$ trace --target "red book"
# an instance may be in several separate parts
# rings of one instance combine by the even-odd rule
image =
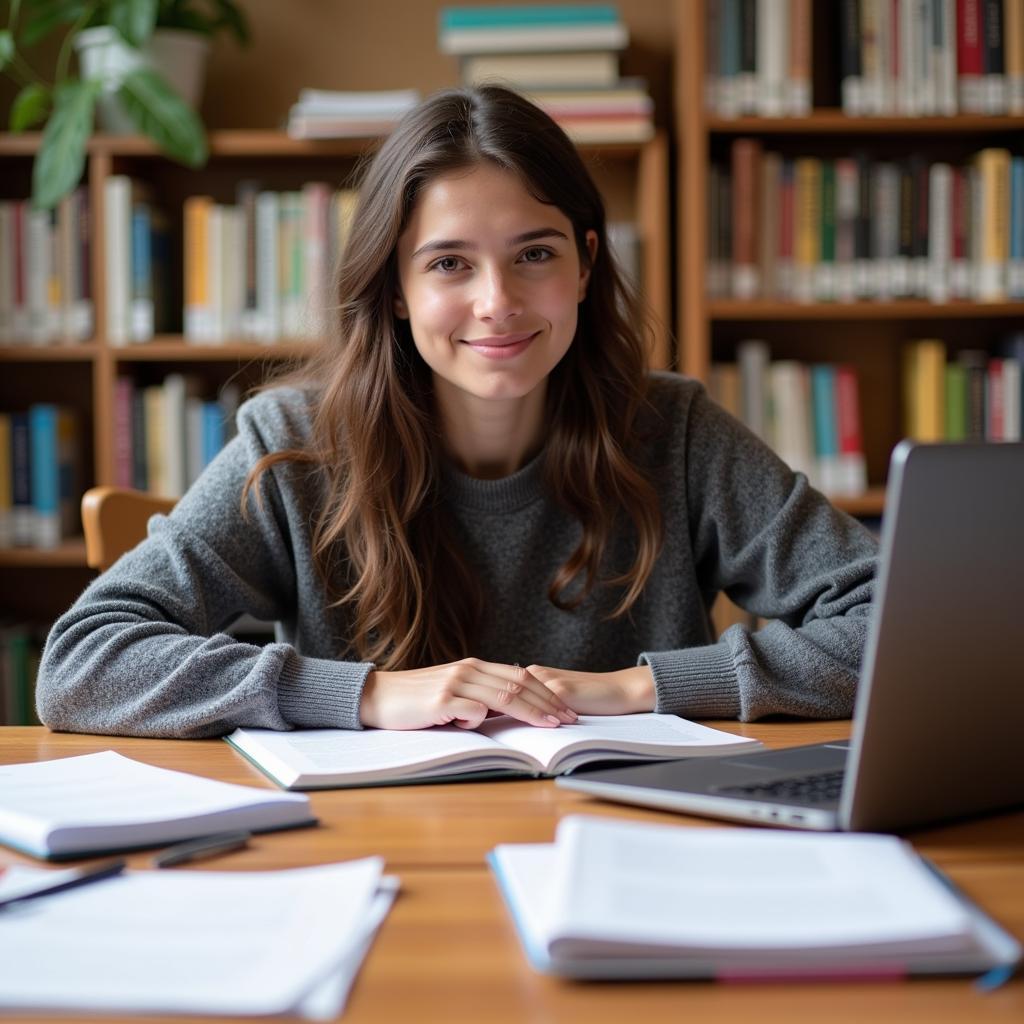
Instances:
[[[747,299],[755,297],[759,293],[758,230],[760,217],[758,195],[760,178],[761,144],[757,140],[740,138],[732,143],[732,225],[733,297]]]
[[[839,468],[841,492],[848,495],[862,494],[867,488],[866,463],[859,405],[859,386],[856,368],[849,364],[839,364],[835,370],[835,381],[836,423],[838,439]]]
[[[956,0],[956,48],[959,104],[961,112],[974,113],[984,112],[983,82],[982,11],[981,0]]]
[[[838,443],[839,452],[843,454],[857,454],[863,452],[863,441],[859,408],[859,390],[857,374],[853,366],[846,364],[836,366],[835,383],[836,390]]]
[[[135,388],[133,378],[120,376],[115,381],[113,417],[114,463],[114,484],[119,487],[132,488],[134,484],[133,473],[133,409]]]

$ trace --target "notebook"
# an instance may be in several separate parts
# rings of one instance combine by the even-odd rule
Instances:
[[[1024,586],[1024,443],[919,445],[905,440],[895,448],[891,461],[878,576],[850,741],[696,761],[688,760],[580,773],[557,781],[558,785],[612,800],[748,822],[818,830],[901,831],[940,821],[1024,804],[1024,778],[1020,758],[1024,697],[1024,671],[1020,640]]]
[[[140,762],[110,750],[46,761],[0,766],[0,842],[33,856],[55,861],[168,844],[232,830],[269,831],[317,824],[308,797],[217,781]]]

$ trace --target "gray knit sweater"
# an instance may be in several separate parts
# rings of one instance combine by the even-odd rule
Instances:
[[[598,587],[576,611],[559,611],[546,597],[550,581],[576,545],[580,529],[543,490],[542,454],[507,479],[481,480],[448,470],[443,496],[469,563],[479,575],[486,601],[486,622],[472,655],[493,661],[604,671],[647,662],[654,672],[658,711],[693,717],[738,717],[747,721],[774,713],[824,718],[850,716],[867,623],[875,568],[876,542],[860,524],[835,509],[746,429],[713,403],[699,384],[671,374],[654,374],[642,434],[650,435],[639,458],[658,490],[666,529],[665,544],[640,600],[626,617],[607,621],[617,595]],[[291,463],[278,465],[263,479],[263,505],[244,519],[239,510],[242,483],[257,458],[300,441],[310,429],[307,399],[300,391],[275,389],[244,403],[238,415],[238,433],[167,517],[153,517],[147,539],[91,584],[52,629],[45,648],[37,686],[39,716],[51,729],[140,736],[209,737],[240,727],[359,727],[360,694],[371,665],[355,661],[347,612],[327,606],[310,550],[311,527],[322,501],[317,474]],[[714,643],[707,611],[719,590],[770,623],[755,633],[735,625]],[[261,646],[241,642],[224,632],[243,613],[280,624],[283,641]],[[606,565],[617,572],[631,563],[631,537],[625,533],[610,546]]]

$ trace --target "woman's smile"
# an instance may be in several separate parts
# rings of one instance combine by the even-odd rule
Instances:
[[[462,344],[466,345],[479,355],[491,360],[505,360],[512,359],[524,352],[541,332],[539,331],[468,339],[463,339]]]

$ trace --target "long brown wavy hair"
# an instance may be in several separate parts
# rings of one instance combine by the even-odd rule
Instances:
[[[397,318],[392,304],[398,288],[396,249],[421,190],[438,176],[486,162],[516,174],[533,196],[560,209],[572,223],[580,259],[589,263],[585,232],[594,231],[599,241],[574,340],[549,377],[546,394],[545,486],[554,499],[582,524],[580,543],[550,583],[549,598],[558,608],[573,609],[599,584],[622,590],[612,617],[625,615],[639,597],[661,547],[662,523],[655,490],[630,457],[629,444],[646,395],[644,315],[609,254],[603,201],[573,144],[546,113],[508,89],[487,86],[438,92],[405,117],[367,165],[337,280],[338,310],[331,339],[301,374],[315,398],[311,438],[303,448],[271,453],[256,463],[246,483],[246,496],[264,471],[285,460],[306,463],[324,478],[326,501],[313,530],[313,553],[331,602],[350,608],[354,630],[349,642],[359,657],[387,670],[442,663],[471,655],[484,610],[480,588],[455,541],[440,498],[443,452],[429,369],[416,350],[407,321]],[[601,562],[611,535],[622,515],[635,532],[635,558],[627,572],[601,580]]]

